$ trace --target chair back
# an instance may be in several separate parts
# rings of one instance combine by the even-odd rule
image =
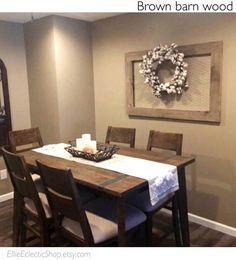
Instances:
[[[105,143],[116,142],[120,143],[129,144],[131,148],[134,148],[135,144],[135,136],[136,130],[135,128],[131,128],[117,127],[108,126]]]
[[[38,127],[34,128],[32,128],[21,130],[14,131],[10,131],[9,134],[10,148],[13,153],[25,151],[30,149],[39,147],[43,146],[43,143],[40,132]]]
[[[12,153],[8,151],[4,148],[2,148],[3,155],[6,166],[13,186],[14,187],[14,191],[16,194],[17,202],[22,203],[22,207],[24,206],[25,200],[25,199],[29,199],[32,200],[35,206],[38,215],[42,221],[47,218],[46,217],[45,212],[43,208],[42,203],[39,197],[37,190],[33,181],[30,173],[26,165],[25,160],[23,156]]]
[[[182,154],[182,146],[183,134],[173,133],[167,133],[151,130],[149,134],[149,137],[147,146],[147,150],[152,150],[152,148],[157,148],[166,150],[175,151],[177,156]]]
[[[53,215],[55,222],[56,229],[60,229],[61,222],[64,216],[65,217],[75,221],[79,222],[83,234],[83,238],[79,239],[86,245],[90,245],[94,243],[94,242],[91,230],[80,196],[78,189],[75,183],[70,169],[60,169],[48,166],[37,160],[37,164],[41,174],[41,177],[45,187],[47,196]]]

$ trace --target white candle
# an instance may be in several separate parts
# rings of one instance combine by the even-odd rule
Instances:
[[[96,153],[97,149],[96,151],[96,141],[95,140],[91,140],[91,141],[86,142],[83,152],[84,151],[88,153]]]
[[[76,147],[79,151],[83,151],[84,147],[85,149],[86,144],[85,140],[81,138],[77,138],[76,141]]]
[[[82,134],[82,139],[88,142],[91,141],[91,134],[84,133],[86,134]]]

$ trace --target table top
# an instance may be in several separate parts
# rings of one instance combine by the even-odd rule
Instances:
[[[25,158],[25,160],[31,172],[35,173],[39,173],[36,163],[36,160],[40,160],[40,161],[53,167],[60,168],[70,168],[72,172],[74,178],[77,183],[90,187],[97,190],[101,190],[106,193],[119,197],[124,196],[124,195],[146,186],[148,185],[147,181],[140,178],[127,175],[113,171],[100,168],[56,157],[47,155],[32,151],[28,151],[21,153]],[[162,163],[170,164],[175,166],[179,169],[194,162],[195,160],[193,156],[179,156],[156,152],[137,149],[132,148],[120,147],[118,154],[149,160]]]

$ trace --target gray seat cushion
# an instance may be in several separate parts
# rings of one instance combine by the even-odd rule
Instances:
[[[155,211],[163,207],[163,204],[165,204],[173,197],[175,193],[171,193],[159,201],[154,205],[153,206],[151,205],[149,192],[148,190],[146,191],[146,190],[141,192],[137,192],[128,198],[128,203],[138,208],[144,212],[146,213],[150,213]]]
[[[43,193],[39,192],[39,197],[42,203],[43,208],[45,212],[45,214],[47,218],[51,218],[52,216],[51,210],[49,206],[47,198],[45,194],[46,193]],[[33,200],[27,198],[26,200],[25,198],[25,205],[26,209],[30,211],[36,215],[38,215],[35,205],[33,201]]]
[[[91,202],[90,202],[85,205],[86,210],[90,212],[105,218],[116,223],[118,223],[117,214],[117,208],[118,208],[117,204],[117,200],[115,199],[105,197],[101,197]],[[125,206],[125,226],[127,231],[131,229],[140,224],[146,220],[146,217],[144,213],[135,207],[126,203]]]
[[[31,174],[32,179],[38,192],[40,192],[45,193],[45,189],[40,176],[37,174]]]
[[[117,236],[118,232],[118,227],[117,222],[118,224],[117,213],[117,202],[115,199],[111,199],[100,197],[100,198],[93,200],[85,205],[86,212],[93,236],[95,243],[100,243],[113,237]],[[125,226],[127,231],[145,222],[146,218],[145,214],[141,211],[132,206],[125,204]],[[64,218],[62,225],[66,230],[70,232],[79,237],[83,238],[81,228],[79,223],[68,218]]]
[[[118,228],[117,224],[113,222],[89,212],[86,212],[86,213],[91,229],[95,244],[100,243],[116,236],[118,232]],[[64,229],[83,239],[83,235],[81,227],[81,225],[77,222],[73,220],[67,218],[63,218],[62,225]]]

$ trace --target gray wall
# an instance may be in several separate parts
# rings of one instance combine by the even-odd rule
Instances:
[[[95,136],[95,122],[94,99],[93,80],[92,57],[92,49],[91,28],[90,23],[61,17],[54,17],[54,28],[55,50],[58,96],[60,133],[61,141],[67,141],[79,136],[83,133],[87,132],[91,133],[94,138]]]
[[[30,109],[32,125],[34,127],[39,126],[43,139],[45,143],[54,142],[60,142],[59,116],[58,101],[57,81],[56,74],[55,47],[54,44],[54,32],[53,17],[38,20],[32,23],[31,22],[24,24],[24,32],[27,63],[27,68],[29,85],[30,105]]]
[[[66,18],[51,16],[33,22],[25,24],[25,36],[29,85],[32,126],[39,126],[45,143],[62,142],[66,142],[79,136],[85,132],[90,132],[94,137],[95,133],[95,124],[94,101],[92,60],[90,24],[82,21]]]
[[[236,56],[235,47],[236,35],[235,31],[236,25],[236,14],[128,14],[106,19],[93,23],[93,57],[94,79],[96,122],[96,132],[98,140],[104,140],[106,131],[108,125],[133,127],[137,129],[136,146],[145,149],[150,129],[172,132],[182,132],[184,136],[183,147],[183,153],[196,155],[196,163],[187,168],[187,178],[189,211],[197,215],[236,227],[236,180],[236,167],[235,152],[236,144],[235,89],[236,75],[234,71],[236,67]],[[200,43],[222,40],[224,44],[222,99],[222,123],[218,126],[198,123],[142,118],[129,118],[126,112],[125,65],[125,53],[133,51],[152,49],[159,44],[168,44],[174,42],[180,45]]]

